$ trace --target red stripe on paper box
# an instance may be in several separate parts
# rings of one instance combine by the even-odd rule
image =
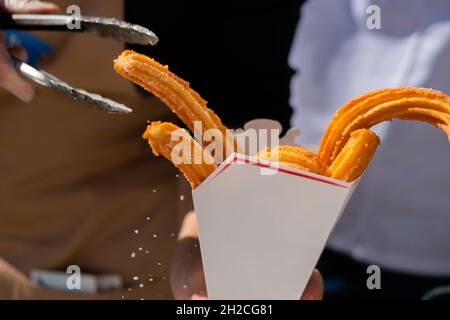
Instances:
[[[311,180],[316,181],[335,186],[343,188],[347,188],[349,187],[332,181],[321,178],[308,175],[293,171],[278,167],[272,166],[268,164],[261,163],[247,159],[243,159],[235,156],[232,160],[221,169],[214,177],[214,179],[221,174],[226,170],[232,165],[236,163],[243,163],[252,165],[281,172],[300,177]]]

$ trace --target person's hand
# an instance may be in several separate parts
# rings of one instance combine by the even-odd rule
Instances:
[[[303,300],[321,300],[323,299],[324,291],[324,286],[323,279],[320,273],[317,269],[315,269],[312,274],[310,279],[300,299]]]
[[[176,300],[200,299],[206,296],[206,286],[201,258],[196,220],[194,212],[192,210],[184,217],[178,237],[177,248],[172,266],[171,279],[171,285],[173,294]]]
[[[198,236],[197,226],[194,212],[190,211],[185,217],[178,238],[178,246],[173,265],[171,281],[172,291],[174,295],[175,299],[186,300],[190,299],[195,300],[203,300],[207,298],[206,286],[201,258]],[[322,277],[318,270],[314,270],[308,283],[300,299],[303,300],[322,300],[324,288]]]
[[[25,102],[31,101],[34,95],[34,89],[32,85],[18,74],[12,64],[12,60],[10,54],[21,60],[27,60],[26,52],[23,48],[17,47],[8,49],[5,43],[4,34],[0,32],[0,86],[19,98]],[[59,11],[58,7],[54,4],[47,2],[32,0],[0,0],[0,11],[6,11],[12,13],[54,13]]]

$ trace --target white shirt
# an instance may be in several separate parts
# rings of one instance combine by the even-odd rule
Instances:
[[[349,100],[369,91],[388,87],[411,86],[428,87],[450,93],[450,0],[309,0],[302,9],[302,17],[298,27],[289,60],[290,65],[296,72],[291,84],[291,104],[294,109],[292,125],[302,129],[301,143],[306,144],[319,144],[326,127],[335,111]],[[445,135],[439,130],[427,124],[398,120],[377,127],[375,131],[382,137],[382,143],[341,219],[338,223],[329,241],[329,247],[350,255],[358,260],[379,265],[383,268],[404,272],[427,275],[450,275],[450,145]],[[381,7],[381,30],[369,30],[366,24],[367,6],[375,4]]]

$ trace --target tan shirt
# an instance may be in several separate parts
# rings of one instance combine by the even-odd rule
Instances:
[[[67,266],[74,264],[81,266],[82,272],[97,274],[104,273],[120,273],[126,282],[124,291],[96,296],[102,298],[123,298],[166,299],[171,297],[169,286],[169,268],[178,229],[176,211],[180,198],[177,189],[177,171],[165,159],[156,159],[141,136],[148,120],[165,120],[173,115],[156,98],[142,97],[129,82],[115,73],[112,67],[113,60],[123,49],[123,44],[89,35],[60,33],[56,34],[42,33],[55,46],[55,55],[48,63],[42,64],[42,68],[72,84],[124,103],[135,110],[131,115],[113,115],[93,110],[64,96],[38,87],[37,94],[32,104],[26,105],[3,91],[0,94],[0,258],[11,264],[0,263],[0,270],[17,269],[11,273],[0,272],[0,298],[80,298],[80,296],[51,292],[27,283],[29,271],[36,268],[66,271]],[[58,1],[63,12],[68,4],[80,4],[82,14],[121,17],[121,1],[70,1]],[[23,272],[14,286],[15,272]],[[135,275],[139,281],[132,280]]]

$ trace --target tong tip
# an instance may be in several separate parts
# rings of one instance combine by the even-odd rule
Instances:
[[[112,113],[127,114],[132,113],[133,111],[132,109],[124,105],[119,106],[121,107],[111,108],[110,112]]]

